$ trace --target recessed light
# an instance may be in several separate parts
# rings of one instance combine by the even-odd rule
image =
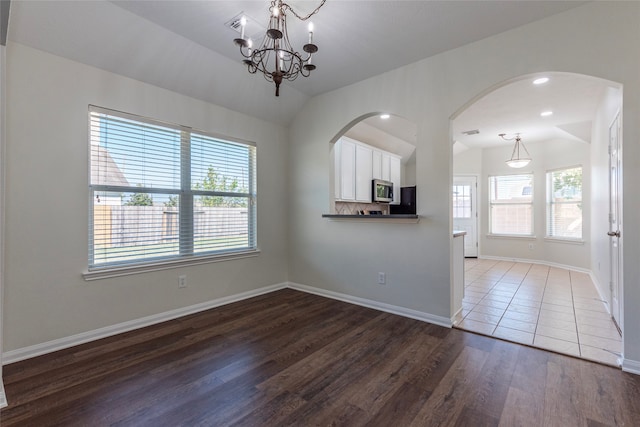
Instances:
[[[540,85],[548,82],[549,80],[549,78],[547,77],[540,77],[542,78],[538,78],[533,81],[533,84],[538,85]]]
[[[382,119],[386,119],[390,118],[390,114],[381,114],[380,117]]]
[[[551,111],[545,111],[540,113],[540,116],[545,117],[553,115],[553,112]]]

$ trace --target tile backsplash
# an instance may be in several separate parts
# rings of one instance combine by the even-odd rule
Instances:
[[[389,210],[390,209],[388,204],[368,203],[339,202],[335,202],[335,214],[342,215],[358,215],[360,211],[364,211],[365,214],[367,214],[371,211],[382,211],[382,214],[387,215],[390,213]]]

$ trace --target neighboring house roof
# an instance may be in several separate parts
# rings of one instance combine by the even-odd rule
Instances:
[[[96,185],[123,186],[129,186],[129,183],[120,169],[107,150],[97,145],[91,145],[91,184]]]

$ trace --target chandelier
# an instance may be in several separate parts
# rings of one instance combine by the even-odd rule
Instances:
[[[514,138],[505,138],[506,134],[503,133],[498,135],[503,139],[507,141],[515,140],[515,142],[511,157],[506,163],[509,167],[516,168],[520,168],[524,167],[530,163],[531,159],[530,155],[524,144],[521,140],[519,133],[516,133]],[[527,156],[521,157],[521,151],[520,153],[521,147],[526,155]]]
[[[291,12],[298,20],[305,21],[318,12],[327,0],[322,0],[321,4],[307,16],[300,16],[286,3],[281,0],[272,0],[269,9],[271,15],[266,33],[259,47],[253,48],[252,40],[245,37],[246,17],[242,17],[240,22],[241,28],[241,37],[234,39],[234,43],[239,46],[240,52],[244,58],[243,62],[248,66],[248,71],[253,74],[259,71],[263,74],[266,80],[275,83],[276,89],[275,96],[279,96],[279,87],[283,80],[293,81],[300,75],[307,77],[316,67],[312,62],[312,55],[318,51],[317,45],[313,44],[313,23],[309,23],[308,30],[308,43],[303,46],[304,55],[296,51],[291,46],[287,30],[287,12]]]

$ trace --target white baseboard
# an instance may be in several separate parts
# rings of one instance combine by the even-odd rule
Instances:
[[[297,290],[325,297],[374,309],[381,311],[430,323],[449,328],[452,328],[452,322],[449,318],[433,315],[423,312],[402,307],[362,298],[301,284],[288,282],[288,287]]]
[[[3,384],[1,378],[0,379],[0,408],[3,408],[8,406],[8,402],[7,402]]]
[[[633,374],[640,375],[640,361],[636,361],[628,359],[623,359],[622,364],[622,370],[625,372],[631,373]]]
[[[608,314],[611,315],[610,306],[610,305],[606,296],[602,294],[601,284],[593,272],[589,271],[591,272],[588,273],[594,285],[599,296],[605,307]]]
[[[31,358],[103,338],[164,322],[217,307],[286,288],[287,283],[281,283],[209,301],[137,319],[58,339],[2,353],[2,364],[8,364]]]
[[[591,270],[583,268],[552,262],[531,259],[504,257],[483,255],[478,257],[478,259],[483,259],[501,261],[518,262],[525,263],[536,264],[565,269],[583,273],[590,274]]]

